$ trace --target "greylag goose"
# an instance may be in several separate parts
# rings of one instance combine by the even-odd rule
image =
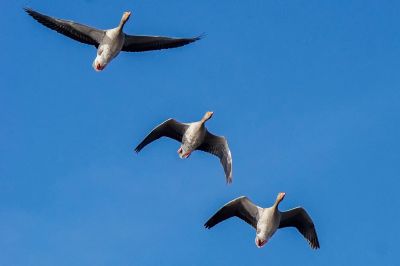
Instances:
[[[179,47],[199,40],[202,37],[188,38],[176,38],[157,36],[148,36],[128,35],[123,32],[123,28],[130,16],[132,12],[124,12],[119,25],[115,28],[107,30],[102,30],[94,28],[71,21],[51,17],[40,13],[29,8],[23,8],[27,13],[37,21],[47,27],[75,40],[85,44],[94,45],[97,49],[97,55],[93,63],[93,68],[97,71],[103,70],[108,64],[108,63],[118,55],[120,51],[131,52],[139,52],[172,48]]]
[[[312,249],[318,249],[320,246],[314,224],[306,210],[301,207],[294,208],[290,210],[282,212],[278,210],[278,206],[285,196],[284,192],[279,193],[275,202],[271,207],[267,208],[260,207],[252,203],[248,198],[244,196],[234,199],[226,204],[207,221],[204,226],[208,229],[225,220],[234,216],[238,217],[256,229],[256,235],[255,242],[256,246],[260,248],[264,246],[273,235],[277,229],[288,227],[294,227],[305,237]]]
[[[227,141],[224,137],[213,135],[206,129],[205,124],[213,115],[213,112],[206,112],[202,119],[198,122],[186,123],[181,123],[173,119],[169,119],[159,125],[153,129],[135,149],[137,153],[141,151],[148,144],[162,137],[168,137],[176,140],[182,143],[177,152],[181,158],[188,158],[194,150],[199,150],[210,153],[219,157],[224,169],[227,184],[232,182],[232,159],[230,150]]]

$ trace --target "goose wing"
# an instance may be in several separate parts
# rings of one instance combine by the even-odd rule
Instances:
[[[212,227],[221,222],[227,219],[235,216],[243,220],[247,223],[255,228],[257,227],[258,216],[259,212],[259,208],[254,204],[246,197],[242,196],[231,201],[226,204],[219,210],[206,222],[204,226],[208,229],[212,228]]]
[[[281,218],[279,228],[290,227],[295,227],[307,240],[312,249],[317,249],[320,247],[317,235],[313,221],[304,208],[298,207],[281,213]]]
[[[165,49],[174,48],[186,45],[201,39],[200,36],[192,38],[177,38],[158,36],[139,36],[129,35],[125,34],[125,40],[121,51],[132,52],[139,52]]]
[[[232,158],[230,150],[227,141],[224,137],[214,135],[207,131],[203,143],[196,149],[202,151],[207,152],[219,157],[220,161],[223,166],[226,178],[227,183],[232,183]]]
[[[55,18],[42,14],[29,8],[24,8],[25,12],[27,12],[30,16],[43,25],[64,35],[82,43],[93,45],[97,47],[104,37],[105,31],[97,29],[81,24],[72,21]]]
[[[145,138],[135,149],[137,153],[141,151],[145,146],[154,141],[162,137],[168,137],[176,140],[180,142],[182,142],[182,138],[188,126],[188,125],[179,122],[173,119],[168,119],[153,129]]]

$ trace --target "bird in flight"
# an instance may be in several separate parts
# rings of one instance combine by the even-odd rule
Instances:
[[[274,204],[268,208],[263,208],[256,205],[250,201],[247,197],[243,196],[235,199],[227,203],[219,210],[203,225],[208,229],[227,219],[235,216],[243,220],[250,225],[256,230],[256,235],[255,242],[256,246],[260,248],[264,246],[277,230],[286,227],[295,227],[306,239],[312,249],[317,249],[320,247],[317,235],[313,221],[306,211],[306,210],[301,207],[294,208],[290,210],[282,212],[278,210],[278,206],[285,196],[285,193],[281,192],[278,195]]]
[[[93,63],[93,68],[97,71],[102,71],[121,51],[128,52],[139,52],[172,48],[183,46],[201,39],[201,36],[190,38],[177,38],[157,36],[151,36],[129,35],[124,33],[123,30],[125,24],[131,16],[131,12],[124,12],[119,24],[116,28],[105,30],[98,29],[81,24],[73,21],[55,18],[40,13],[29,8],[23,8],[26,12],[37,21],[47,27],[75,40],[85,44],[94,45],[97,49],[97,55]]]
[[[168,137],[176,140],[182,143],[177,152],[181,158],[188,158],[194,150],[199,150],[210,153],[218,157],[224,169],[227,183],[232,183],[232,159],[230,150],[227,141],[224,137],[214,135],[207,130],[204,123],[209,120],[213,116],[213,112],[206,112],[202,119],[200,121],[189,123],[181,123],[171,118],[165,121],[153,129],[135,149],[138,154],[145,146],[162,137]]]

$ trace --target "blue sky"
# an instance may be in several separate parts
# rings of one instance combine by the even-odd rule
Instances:
[[[0,233],[1,265],[253,265],[261,263],[271,265],[394,265],[398,258],[399,184],[400,60],[399,1],[154,1],[0,1],[2,60],[0,67]],[[70,19],[101,28],[116,27],[123,11],[130,10],[134,13],[124,29],[130,34],[193,36],[206,32],[206,38],[194,44],[178,49],[137,54],[121,54],[100,74],[91,68],[96,49],[73,41],[38,24],[23,12],[25,5],[55,17]],[[208,231],[202,225],[223,203],[245,194],[262,207],[270,205],[281,190],[288,194],[280,206],[282,210],[303,205],[315,221],[321,245],[321,250],[313,251],[294,229],[280,230],[263,249],[257,249],[254,243],[255,231],[238,219],[231,219]],[[171,116],[183,122],[198,120],[207,109],[216,112],[207,125],[211,132],[227,137],[233,156],[233,185],[225,186],[223,169],[216,158],[197,151],[187,160],[179,159],[176,152],[180,144],[166,139],[153,143],[136,156],[132,150],[154,126]]]

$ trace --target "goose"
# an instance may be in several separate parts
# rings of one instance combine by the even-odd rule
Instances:
[[[210,153],[220,158],[220,161],[223,166],[226,178],[228,184],[232,182],[232,159],[230,150],[227,141],[224,137],[214,135],[206,129],[205,124],[213,115],[213,112],[207,111],[200,121],[189,123],[181,123],[171,118],[165,121],[153,129],[135,149],[136,153],[139,153],[145,146],[162,137],[168,137],[176,140],[182,143],[177,152],[180,158],[188,158],[194,150],[199,150]]]
[[[320,246],[314,224],[307,212],[302,207],[298,207],[282,212],[278,210],[278,206],[285,196],[284,192],[278,193],[278,195],[274,204],[268,208],[263,208],[256,205],[250,201],[250,199],[245,196],[239,197],[227,203],[219,210],[203,225],[208,229],[225,220],[234,216],[238,217],[256,229],[255,245],[259,248],[263,247],[274,234],[277,229],[288,227],[295,227],[306,239],[312,249],[318,249]]]
[[[105,30],[96,29],[73,21],[55,18],[40,13],[29,8],[24,8],[25,12],[37,21],[47,27],[84,44],[94,45],[97,49],[97,55],[92,66],[97,71],[101,71],[118,55],[120,51],[129,52],[139,52],[172,48],[183,46],[201,39],[201,36],[190,38],[176,38],[157,36],[149,36],[129,35],[124,33],[123,30],[125,24],[131,16],[131,12],[124,12],[119,24],[116,28]]]

